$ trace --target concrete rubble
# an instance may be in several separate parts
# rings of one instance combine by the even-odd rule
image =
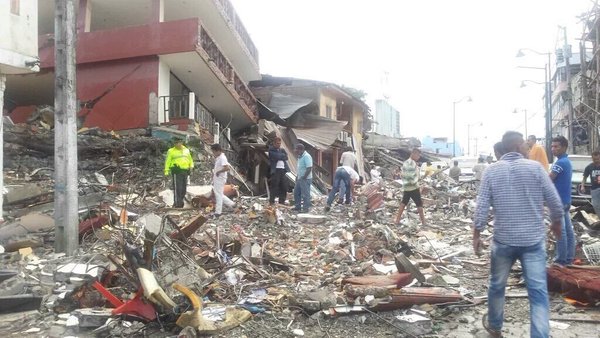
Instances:
[[[288,205],[269,206],[265,196],[254,196],[236,179],[228,190],[237,205],[216,219],[210,218],[210,171],[212,160],[204,142],[197,138],[190,142],[198,164],[192,175],[187,204],[183,209],[170,209],[169,183],[162,177],[162,162],[167,143],[144,134],[124,136],[92,130],[80,132],[81,175],[80,250],[73,258],[53,252],[52,156],[46,133],[16,124],[7,131],[5,151],[12,152],[5,171],[7,185],[26,188],[5,191],[7,221],[0,228],[2,269],[0,273],[0,332],[51,337],[76,336],[113,336],[194,337],[201,334],[234,337],[329,336],[486,337],[480,318],[487,310],[485,305],[489,260],[488,251],[477,257],[471,247],[471,226],[476,194],[474,182],[457,183],[440,171],[422,181],[428,227],[420,225],[414,206],[409,208],[400,226],[392,224],[402,193],[400,181],[392,179],[395,166],[404,159],[400,150],[382,156],[372,150],[374,164],[381,166],[378,183],[370,182],[360,188],[361,193],[352,205],[334,205],[329,213],[323,212],[326,196],[317,196],[310,214],[296,214]],[[585,292],[574,293],[573,286],[552,294],[553,333],[568,337],[599,336],[597,298]],[[507,294],[506,327],[509,336],[527,336],[528,318],[525,290],[518,265],[509,278]],[[572,213],[580,244],[578,254],[582,264],[597,270],[598,219],[581,209],[573,208]],[[488,246],[491,228],[481,234]],[[560,292],[576,297],[564,299]]]

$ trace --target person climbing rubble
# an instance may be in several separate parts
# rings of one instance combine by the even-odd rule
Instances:
[[[165,162],[164,175],[168,177],[170,174],[172,177],[172,184],[174,196],[174,201],[173,208],[184,208],[184,200],[187,190],[187,182],[191,169],[193,169],[194,165],[190,150],[183,145],[183,140],[179,138],[175,137],[172,140],[175,145],[168,150]]]
[[[403,196],[395,221],[396,224],[400,224],[401,217],[408,203],[412,199],[417,207],[417,209],[422,225],[426,225],[423,207],[423,203],[421,197],[420,188],[418,183],[419,179],[419,169],[417,163],[421,156],[421,152],[419,148],[414,148],[411,153],[410,157],[403,163],[402,170],[403,192]]]
[[[359,174],[352,168],[348,166],[341,166],[336,169],[334,179],[334,183],[332,188],[328,196],[327,202],[327,206],[325,207],[325,211],[330,211],[332,203],[340,189],[343,185],[345,188],[345,202],[344,197],[340,191],[340,200],[344,201],[345,204],[349,205],[352,201],[352,195],[354,188],[355,184],[359,182],[360,178]]]
[[[213,172],[213,189],[215,197],[215,204],[214,217],[217,218],[221,216],[223,204],[224,204],[228,207],[232,207],[236,204],[226,196],[224,194],[224,190],[227,179],[228,173],[230,169],[230,165],[219,143],[211,145],[211,149],[215,158],[215,162]]]

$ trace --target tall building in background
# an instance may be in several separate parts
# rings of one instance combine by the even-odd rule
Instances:
[[[387,100],[383,99],[377,99],[375,102],[375,132],[379,134],[397,138],[401,138],[400,127],[400,112],[393,107]]]

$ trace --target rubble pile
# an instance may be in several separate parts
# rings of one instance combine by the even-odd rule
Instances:
[[[184,209],[169,209],[171,201],[161,170],[166,143],[148,136],[121,136],[93,131],[80,133],[82,168],[82,206],[79,253],[71,258],[53,252],[54,221],[50,216],[52,177],[51,166],[48,145],[53,141],[44,134],[15,126],[7,133],[24,137],[9,136],[8,148],[15,148],[8,174],[10,184],[35,184],[39,190],[7,206],[15,219],[0,227],[3,268],[0,272],[0,313],[10,313],[0,320],[0,331],[53,337],[78,336],[121,337],[125,336],[192,337],[199,335],[216,335],[232,337],[331,336],[431,335],[455,337],[476,335],[484,330],[477,319],[484,313],[489,256],[476,256],[471,247],[471,226],[476,194],[475,183],[457,183],[440,171],[422,180],[427,226],[420,225],[417,215],[409,207],[400,226],[392,224],[402,195],[401,182],[388,175],[361,187],[359,196],[352,205],[334,205],[329,213],[324,213],[325,196],[316,197],[311,214],[296,213],[288,205],[269,206],[266,198],[241,194],[235,186],[228,188],[237,205],[218,218],[210,218],[210,160],[201,141],[194,147],[199,167],[192,175],[189,200]],[[519,267],[509,280],[508,302],[525,301]],[[507,320],[520,330],[527,318],[526,308],[507,309]],[[560,299],[553,299],[553,307],[560,307],[561,315],[585,314]],[[23,152],[29,141],[40,144],[35,153]],[[484,230],[482,238],[489,240],[492,232]],[[595,326],[580,331],[597,333]],[[29,155],[38,162],[18,158]],[[586,216],[580,210],[576,220]]]

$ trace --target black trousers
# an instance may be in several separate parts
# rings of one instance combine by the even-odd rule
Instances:
[[[288,186],[286,174],[286,169],[276,169],[275,173],[272,174],[270,180],[270,199],[269,201],[272,205],[275,201],[275,198],[278,197],[278,202],[282,205],[285,201],[287,196]]]
[[[179,172],[177,173],[172,173],[173,188],[174,194],[174,203],[173,208],[184,208],[184,199],[186,194],[187,186],[187,182],[188,172]]]

